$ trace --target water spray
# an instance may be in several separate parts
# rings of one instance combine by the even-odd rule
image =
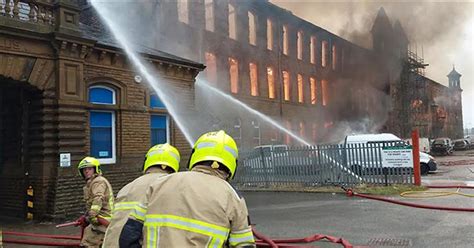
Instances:
[[[149,84],[158,96],[162,101],[166,108],[169,112],[184,135],[188,143],[192,146],[194,146],[194,140],[189,130],[183,125],[184,121],[178,113],[178,111],[171,102],[171,101],[165,93],[158,86],[160,83],[159,79],[150,73],[154,70],[149,69],[144,62],[138,55],[134,50],[125,36],[120,29],[109,17],[112,13],[108,13],[108,7],[100,4],[104,1],[96,0],[91,0],[91,3],[94,8],[99,14],[100,18],[102,19],[109,29],[112,34],[116,39],[119,44],[124,50],[128,57],[133,63],[136,70],[138,70],[140,75],[144,77],[145,81]]]
[[[226,99],[236,104],[253,114],[259,117],[266,122],[269,123],[280,130],[289,135],[295,139],[299,142],[307,146],[311,146],[311,144],[289,130],[285,128],[276,121],[260,112],[250,107],[241,101],[240,101],[236,99],[230,95],[225,93],[214,87],[210,85],[203,80],[198,79],[197,81],[196,79],[196,86],[199,87],[206,87],[212,91],[213,92],[218,94],[222,96]]]

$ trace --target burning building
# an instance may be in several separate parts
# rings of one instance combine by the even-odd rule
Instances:
[[[460,75],[453,69],[448,88],[423,76],[424,62],[408,51],[408,41],[399,22],[392,25],[382,9],[378,14],[372,30],[373,49],[363,48],[266,1],[163,0],[135,5],[128,12],[141,14],[135,16],[138,22],[154,24],[142,34],[140,52],[165,80],[177,86],[185,97],[184,105],[192,109],[209,109],[207,93],[195,86],[195,78],[201,70],[201,79],[276,120],[311,143],[334,141],[342,137],[346,131],[388,131],[406,137],[412,127],[418,127],[424,137],[446,136],[457,137],[462,131]],[[140,174],[144,154],[152,144],[168,142],[180,148],[184,162],[191,151],[185,136],[158,97],[136,75],[129,60],[101,23],[93,8],[85,1],[64,0],[20,1],[0,2],[0,99],[0,212],[23,217],[27,211],[26,188],[34,189],[34,213],[36,217],[66,218],[81,211],[82,180],[74,167],[83,156],[90,155],[98,157],[115,190]],[[208,126],[225,129],[234,136],[242,148],[271,143],[297,144],[293,139],[262,120],[245,114],[228,114],[225,110],[211,117]]]

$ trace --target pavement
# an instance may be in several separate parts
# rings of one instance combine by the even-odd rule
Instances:
[[[419,209],[378,201],[354,197],[348,197],[344,194],[328,193],[263,192],[244,192],[252,222],[258,231],[268,236],[281,238],[300,237],[306,237],[317,233],[344,238],[357,247],[382,247],[431,247],[435,248],[456,247],[473,247],[474,237],[470,232],[474,224],[474,215],[470,212],[460,212]],[[474,161],[474,150],[462,152],[456,152],[451,156],[435,158],[440,165],[438,171],[422,177],[422,185],[467,185],[474,186],[474,165],[469,161]],[[12,219],[0,219],[0,229],[49,234],[64,234],[79,235],[79,229],[72,227],[60,229],[54,227],[55,223],[45,223],[25,222]],[[474,208],[473,198],[456,195],[422,199],[407,199],[396,195],[388,198],[423,204],[463,208]],[[314,242],[312,247],[343,247],[329,242]],[[474,190],[461,188],[460,192],[468,194],[474,194]],[[4,243],[4,247],[34,247],[28,246],[8,245]],[[455,192],[456,188],[445,190]],[[439,191],[439,189],[430,189],[430,191]]]

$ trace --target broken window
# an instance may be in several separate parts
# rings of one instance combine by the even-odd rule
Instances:
[[[188,24],[189,22],[189,15],[188,4],[188,0],[180,0],[178,1],[177,1],[178,19],[181,22]]]
[[[325,106],[328,104],[328,96],[329,98],[328,93],[329,95],[328,88],[328,84],[327,80],[322,80],[321,82],[322,98],[322,105]]]
[[[270,99],[274,99],[275,97],[275,85],[274,76],[274,72],[272,67],[267,67],[267,75],[268,91],[268,95]]]
[[[229,34],[229,38],[236,40],[237,39],[236,26],[236,13],[235,8],[233,5],[229,4],[228,7],[228,12]]]
[[[256,19],[255,15],[251,12],[248,12],[249,31],[249,42],[251,45],[255,45],[257,44],[257,40],[256,23]]]
[[[287,55],[289,54],[288,51],[289,47],[287,46],[289,45],[288,42],[288,28],[285,24],[282,29],[283,29],[283,54]]]
[[[258,90],[258,79],[257,66],[255,63],[251,63],[249,64],[250,74],[250,82],[251,92],[250,92],[252,96],[257,96],[259,95]]]
[[[232,58],[229,58],[229,68],[230,80],[230,84],[231,92],[234,93],[238,93],[239,89],[238,80],[239,80],[238,69],[238,61]]]
[[[214,54],[207,52],[205,53],[206,67],[206,74],[208,83],[215,85],[217,82],[217,69],[216,58]]]
[[[273,50],[273,25],[271,20],[269,19],[267,19],[267,49],[269,50]]]
[[[214,1],[212,0],[205,0],[205,26],[206,30],[213,32],[215,27],[214,22]]]
[[[335,70],[336,70],[337,66],[337,55],[336,46],[334,43],[332,46],[332,69]]]
[[[317,90],[316,79],[312,77],[310,79],[310,90],[311,104],[315,105],[317,102]]]
[[[328,42],[326,41],[322,41],[321,46],[321,65],[322,67],[326,67],[328,58]]]
[[[313,64],[317,63],[316,62],[316,37],[314,36],[312,36],[310,40],[310,62]]]
[[[290,101],[290,80],[289,73],[287,71],[283,71],[283,80],[284,96],[284,100],[286,101]]]
[[[300,60],[304,59],[303,58],[303,33],[302,31],[298,31],[297,36],[297,58]]]
[[[304,101],[303,83],[303,78],[301,74],[298,74],[297,78],[298,88],[298,101],[299,103],[303,103]]]

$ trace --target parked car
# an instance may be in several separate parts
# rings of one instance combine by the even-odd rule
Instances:
[[[469,149],[470,149],[474,148],[474,137],[470,135],[468,135],[464,137],[469,143]]]
[[[405,141],[393,134],[389,133],[382,133],[380,134],[369,134],[349,135],[345,137],[344,143],[344,147],[348,147],[348,145],[353,144],[375,144],[383,142],[399,142],[400,145],[408,145]],[[426,175],[431,171],[437,171],[437,164],[434,158],[430,155],[424,152],[420,152],[420,170],[422,175]],[[358,166],[357,170],[366,169],[373,166],[366,161],[347,161],[353,166]],[[348,149],[346,153],[347,160],[354,160],[350,155]],[[364,156],[360,156],[359,160],[360,159],[364,159]],[[381,151],[382,147],[377,148]]]
[[[433,142],[431,149],[431,150],[433,154],[448,155],[452,155],[454,146],[450,138],[446,138],[444,137],[442,138],[436,138]]]
[[[470,148],[470,142],[466,139],[458,139],[453,141],[454,145],[454,150],[458,151],[459,150],[466,150]]]

